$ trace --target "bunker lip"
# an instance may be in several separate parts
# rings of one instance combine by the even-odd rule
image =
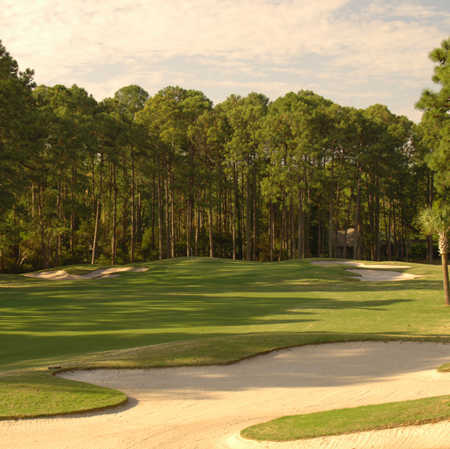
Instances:
[[[25,273],[24,276],[29,277],[41,279],[52,280],[81,280],[90,279],[109,278],[116,277],[117,273],[128,272],[145,272],[150,269],[146,267],[111,267],[109,268],[99,269],[83,275],[69,274],[66,270],[48,271],[43,271],[37,272]]]
[[[450,360],[450,344],[440,343],[392,342],[354,342],[304,346],[282,350],[229,365],[148,369],[106,369],[66,372],[62,377],[118,389],[136,401],[134,407],[119,410],[115,413],[21,421],[0,421],[1,447],[15,447],[31,449],[56,449],[58,440],[64,435],[64,449],[84,449],[89,446],[98,449],[144,449],[162,448],[167,449],[256,448],[323,449],[373,447],[380,449],[441,449],[446,447],[450,423],[400,428],[399,432],[391,429],[384,443],[381,431],[371,432],[365,444],[355,444],[355,434],[333,437],[318,446],[305,445],[306,440],[284,443],[260,443],[237,437],[243,428],[282,416],[443,395],[450,391],[450,374],[436,372],[437,367]]]
[[[238,434],[232,435],[227,441],[229,449],[354,449],[365,448],[388,449],[446,449],[450,425],[449,421],[442,421],[442,422],[370,431],[348,434],[330,436],[279,443],[275,442],[258,442],[245,439]]]

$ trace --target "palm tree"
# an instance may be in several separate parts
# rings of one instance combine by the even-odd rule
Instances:
[[[423,230],[427,235],[436,234],[439,236],[439,250],[442,260],[443,280],[446,305],[450,305],[449,290],[448,258],[449,245],[448,242],[448,236],[450,232],[450,209],[447,207],[436,207],[436,204],[433,208],[429,207],[422,211],[419,217],[420,224]]]

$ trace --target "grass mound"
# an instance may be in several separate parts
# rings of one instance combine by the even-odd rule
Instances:
[[[68,414],[83,411],[107,408],[124,403],[127,399],[125,394],[115,390],[79,382],[66,380],[43,373],[31,373],[18,376],[8,376],[0,377],[0,419],[39,417],[60,414]]]
[[[395,427],[422,424],[450,419],[450,395],[422,399],[343,409],[293,416],[288,416],[246,428],[240,433],[244,438],[257,440],[272,441],[287,441],[333,435],[391,428]]]

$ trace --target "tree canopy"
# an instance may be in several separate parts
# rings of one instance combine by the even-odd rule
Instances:
[[[232,95],[216,106],[203,92],[171,85],[151,95],[137,85],[124,86],[111,97],[98,102],[80,86],[34,86],[32,70],[19,71],[17,62],[0,45],[0,271],[17,271],[75,262],[122,263],[168,257],[203,255],[260,261],[313,256],[368,258],[374,260],[424,257],[423,235],[413,218],[438,195],[444,195],[448,184],[447,158],[448,108],[443,92],[448,88],[448,40],[439,51],[431,53],[438,65],[434,75],[442,89],[439,93],[426,92],[419,104],[425,109],[424,120],[420,126],[378,104],[362,109],[342,106],[311,91],[290,92],[272,102],[263,94],[254,92],[244,96]],[[428,254],[432,256],[433,245],[428,240]]]
[[[426,89],[415,106],[424,111],[422,122],[425,140],[430,147],[430,152],[426,159],[429,167],[434,172],[436,188],[442,197],[450,198],[450,114],[450,37],[441,43],[441,47],[433,50],[429,56],[432,61],[436,63],[432,80],[439,85],[440,90],[436,92]]]
[[[448,264],[448,236],[450,228],[450,102],[450,38],[441,42],[441,47],[432,50],[428,56],[435,64],[432,80],[441,87],[439,91],[424,90],[420,99],[415,106],[424,111],[420,127],[423,144],[426,149],[425,160],[433,177],[436,190],[437,201],[433,202],[431,197],[426,208],[419,214],[419,221],[425,233],[430,235],[434,234],[439,236],[439,251],[441,255],[442,261],[444,292],[447,306],[450,304]]]

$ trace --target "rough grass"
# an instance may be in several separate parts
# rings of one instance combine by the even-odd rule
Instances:
[[[402,426],[425,424],[450,419],[450,395],[422,399],[342,409],[294,416],[288,416],[246,428],[240,433],[244,438],[269,441],[286,441],[357,432],[384,429]]]
[[[216,259],[192,258],[163,261],[146,264],[151,270],[143,273],[122,273],[118,278],[76,281],[47,281],[11,275],[0,275],[0,378],[4,388],[0,392],[0,404],[5,391],[9,392],[9,413],[14,414],[15,383],[1,376],[13,373],[18,380],[35,372],[41,373],[54,388],[41,402],[48,402],[47,413],[59,413],[51,396],[61,391],[59,381],[48,373],[47,366],[60,366],[64,369],[79,367],[145,367],[226,363],[279,348],[305,344],[343,341],[404,339],[409,340],[450,341],[448,312],[443,300],[440,267],[416,264],[406,271],[425,276],[414,281],[369,283],[354,278],[341,266],[329,267],[313,266],[307,261],[288,261],[280,263],[250,263]],[[80,272],[91,267],[74,266],[65,268],[68,272]],[[90,404],[92,408],[99,407],[99,400],[92,394]],[[17,416],[26,414],[26,406],[17,406]],[[37,382],[36,390],[42,389],[42,383]]]

